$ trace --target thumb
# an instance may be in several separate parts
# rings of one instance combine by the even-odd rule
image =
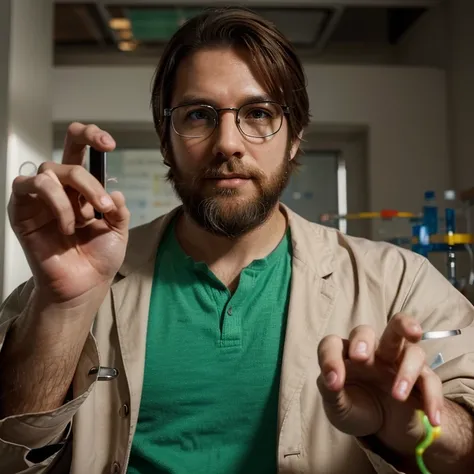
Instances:
[[[350,410],[351,406],[351,401],[343,385],[340,390],[336,390],[328,385],[327,378],[321,374],[317,380],[317,385],[320,393],[323,399],[325,406],[339,416],[344,416]]]
[[[329,388],[322,374],[317,381],[318,388],[323,400],[323,404],[326,415],[333,426],[337,428],[338,430],[355,437],[362,437],[374,434],[379,430],[383,422],[383,416],[381,408],[375,396],[368,388],[361,385],[355,385],[345,386],[341,389],[336,391]]]

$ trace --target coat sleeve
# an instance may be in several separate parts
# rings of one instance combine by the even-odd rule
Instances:
[[[461,405],[474,416],[474,307],[454,286],[425,259],[415,259],[419,265],[412,278],[407,283],[405,292],[403,282],[399,287],[402,291],[397,293],[400,299],[393,307],[393,313],[402,312],[417,319],[420,323],[424,332],[460,329],[462,334],[442,339],[425,340],[420,343],[425,350],[428,365],[432,366],[437,359],[442,364],[433,370],[439,375],[443,385],[443,392],[445,397]],[[380,474],[394,474],[399,472],[391,465],[367,446],[362,446],[366,452],[374,468]]]
[[[29,413],[0,419],[0,472],[12,474],[21,473],[53,473],[68,472],[68,461],[70,464],[70,434],[74,416],[79,408],[87,398],[95,383],[97,375],[88,375],[91,367],[99,367],[98,351],[93,336],[89,335],[79,360],[71,388],[71,400],[55,410],[41,413]],[[30,280],[16,289],[0,307],[0,352],[8,335],[9,329],[19,316],[27,309],[33,289],[34,283]],[[2,387],[0,387],[0,404],[2,393]]]

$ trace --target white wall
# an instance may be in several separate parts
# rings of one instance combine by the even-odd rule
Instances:
[[[4,217],[6,206],[6,195],[5,188],[6,184],[7,154],[9,119],[8,107],[9,99],[9,69],[8,64],[10,53],[10,34],[11,0],[0,2],[0,29],[2,32],[4,40],[0,42],[0,63],[3,65],[0,68],[0,302],[2,299],[2,295],[4,275],[5,233],[6,221]]]
[[[445,98],[446,80],[444,71],[427,68],[315,65],[307,65],[308,87],[314,124],[336,126],[365,126],[369,128],[368,149],[368,205],[375,210],[388,207],[418,211],[421,204],[423,189],[442,190],[449,186],[448,167],[447,115]],[[58,122],[77,120],[87,122],[148,122],[152,121],[149,103],[153,68],[147,67],[124,68],[120,67],[58,67],[54,72],[53,121]]]
[[[53,77],[53,122],[66,122],[73,120],[88,122],[152,122],[152,117],[149,105],[151,94],[151,87],[154,70],[148,66],[140,67],[116,67],[112,66],[98,67],[84,67],[55,67]]]
[[[470,188],[474,186],[474,0],[452,0],[447,4],[448,10],[450,49],[448,69],[448,90],[451,151],[455,184],[458,189]]]
[[[9,69],[8,90],[8,131],[6,185],[4,192],[8,200],[10,194],[12,180],[18,175],[20,166],[23,162],[29,160],[38,164],[52,157],[52,114],[51,110],[52,92],[51,76],[52,72],[52,44],[53,0],[16,0],[11,2],[11,32],[9,56],[1,65]],[[16,286],[27,279],[31,274],[22,250],[8,222],[6,222],[4,267],[3,296],[7,296]]]

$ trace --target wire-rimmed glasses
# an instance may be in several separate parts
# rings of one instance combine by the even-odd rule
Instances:
[[[236,124],[242,134],[252,138],[266,138],[276,134],[282,127],[284,115],[289,114],[290,108],[273,101],[266,101],[262,102],[253,102],[245,104],[238,108],[231,107],[227,108],[216,108],[207,104],[184,104],[176,107],[164,109],[164,116],[170,118],[172,127],[176,134],[185,138],[200,138],[204,139],[209,137],[219,125],[219,121],[220,113],[224,111],[234,111]]]

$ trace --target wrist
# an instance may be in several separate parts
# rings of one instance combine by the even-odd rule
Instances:
[[[60,285],[49,285],[35,279],[34,288],[30,300],[34,302],[39,308],[50,307],[59,311],[66,311],[71,314],[81,311],[85,308],[100,305],[108,292],[113,282],[113,278],[97,282],[91,289],[84,292],[73,295],[67,296],[63,294],[63,290],[55,287]],[[77,293],[74,289],[69,288],[66,293]]]
[[[470,412],[458,403],[445,399],[442,417],[441,432],[441,436],[426,452],[424,457],[428,468],[435,472],[447,472],[448,467],[451,472],[474,472],[474,419]]]
[[[62,346],[66,343],[82,343],[88,335],[95,317],[105,297],[109,286],[96,289],[93,294],[84,295],[73,300],[60,302],[52,300],[48,294],[39,289],[35,288],[32,293],[29,301],[23,312],[15,321],[9,331],[10,335],[9,339],[15,341],[15,347],[32,349],[36,346],[49,347],[51,351],[60,342]]]
[[[64,322],[68,324],[76,320],[82,320],[87,315],[94,317],[106,296],[111,286],[111,281],[107,281],[95,287],[91,290],[81,295],[65,300],[55,297],[49,289],[35,286],[30,299],[30,311],[40,316],[48,313],[48,319],[53,320],[59,324]]]
[[[398,459],[405,458],[413,458],[415,454],[416,446],[425,438],[424,427],[420,420],[417,410],[419,406],[418,402],[413,398],[411,398],[395,410],[384,410],[383,419],[383,424],[380,430],[373,436],[380,441],[381,445],[394,454]]]

